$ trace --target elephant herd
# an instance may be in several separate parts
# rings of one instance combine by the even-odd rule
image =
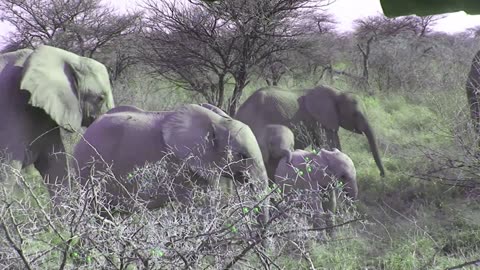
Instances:
[[[115,106],[107,70],[103,64],[58,48],[43,45],[34,50],[24,49],[0,55],[0,120],[3,125],[0,129],[0,147],[6,163],[18,170],[33,164],[44,179],[51,196],[56,199],[60,188],[66,186],[68,171],[65,150],[60,134],[60,128],[72,132],[81,132],[81,127],[87,127],[73,151],[74,170],[83,186],[88,186],[92,175],[108,171],[112,173],[115,180],[108,180],[105,193],[111,205],[132,206],[132,192],[150,209],[161,207],[167,203],[172,195],[181,202],[188,203],[190,198],[190,182],[208,186],[211,182],[209,170],[220,170],[222,175],[241,184],[248,183],[265,191],[274,182],[286,194],[292,191],[328,189],[331,202],[324,210],[319,196],[311,198],[319,212],[326,210],[335,211],[335,191],[330,188],[336,178],[342,182],[346,195],[355,199],[358,193],[355,167],[351,159],[341,150],[338,132],[339,127],[367,136],[373,157],[383,177],[384,172],[372,129],[366,118],[360,111],[355,100],[348,96],[322,86],[311,89],[286,91],[276,87],[262,88],[253,93],[241,106],[236,115],[231,116],[212,104],[184,104],[170,111],[146,111],[133,106]],[[167,169],[174,177],[172,194],[166,194],[164,185],[142,190],[141,180],[132,181],[131,174],[138,166],[167,159]],[[321,144],[319,129],[324,129],[330,150],[305,151],[307,144],[300,139],[296,124],[303,124],[315,147]],[[177,173],[173,165],[186,165],[186,173]],[[3,172],[2,184],[7,185],[13,176]]]

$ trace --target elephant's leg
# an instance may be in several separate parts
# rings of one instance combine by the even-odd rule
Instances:
[[[304,141],[306,140],[299,140],[301,139],[297,137],[299,136],[295,136],[294,147],[294,149],[304,149],[309,145]]]
[[[35,163],[34,162],[35,167],[39,172],[43,179],[47,187],[49,193],[54,202],[54,205],[58,205],[61,201],[61,193],[66,191],[70,188],[68,179],[67,160],[63,143],[60,141],[55,144],[52,148],[48,149],[50,151],[44,151],[40,153]]]
[[[329,135],[329,130],[323,127],[323,126],[319,124],[316,124],[309,126],[308,130],[310,139],[311,140],[312,148],[330,148],[329,150],[334,147],[332,141],[330,133]]]
[[[323,147],[325,143],[322,136],[322,130],[325,130],[322,128],[314,128],[310,130],[310,134],[312,142],[312,147],[322,148]]]
[[[311,221],[314,228],[319,229],[323,229],[322,230],[318,232],[316,237],[318,241],[322,241],[326,240],[326,233],[324,229],[327,225],[326,226],[325,213],[324,208],[322,200],[322,196],[316,192],[312,192],[307,198],[312,208],[314,213],[313,217]]]
[[[275,173],[279,163],[280,159],[275,158],[271,157],[266,163],[265,161],[266,172],[267,170],[267,175],[269,179],[269,185],[271,185],[275,183]]]
[[[338,133],[338,131],[329,129],[325,129],[327,140],[327,145],[331,148],[336,148],[341,151],[341,147],[339,138]]]
[[[334,226],[335,222],[335,215],[337,208],[337,201],[336,203],[337,195],[335,189],[332,188],[332,189],[328,191],[322,204],[323,204],[323,208],[325,212],[325,222],[328,228]],[[333,238],[335,235],[335,228],[331,228],[326,230],[329,236]]]

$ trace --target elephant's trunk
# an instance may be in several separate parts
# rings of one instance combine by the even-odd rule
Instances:
[[[251,168],[251,174],[255,177],[258,184],[258,187],[261,189],[267,189],[268,187],[268,176],[266,170],[266,168],[263,162],[263,159],[261,162],[256,160]]]
[[[106,99],[106,104],[105,104],[107,108],[107,111],[114,108],[115,106],[112,92],[110,91]]]
[[[358,188],[357,183],[355,179],[346,179],[344,183],[344,189],[346,193],[347,196],[354,200],[356,200],[356,199],[358,195]]]
[[[257,220],[262,226],[266,225],[269,219],[269,204],[268,206],[270,200],[265,198],[268,194],[269,179],[266,170],[265,166],[262,159],[255,159],[254,164],[250,169],[253,177],[255,178],[254,185],[253,184],[255,193],[260,195],[262,195],[258,197],[259,206],[261,210]]]
[[[380,175],[383,177],[385,174],[384,170],[377,147],[374,134],[369,124],[367,122],[363,131],[367,138],[369,143],[370,147],[372,153],[376,164],[380,171]]]

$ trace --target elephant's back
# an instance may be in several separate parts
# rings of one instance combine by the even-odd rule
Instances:
[[[121,105],[113,108],[106,112],[106,114],[110,114],[122,112],[145,112],[145,111],[137,107],[130,105]]]
[[[287,158],[285,157],[281,159],[278,165],[275,175],[275,179],[278,184],[282,184],[291,185],[295,184],[296,189],[310,189],[314,183],[310,178],[312,171],[308,168],[312,168],[311,161],[315,159],[316,154],[300,149],[291,152],[291,164],[287,164]]]
[[[298,93],[277,89],[279,88],[266,88],[264,89],[259,89],[246,100],[239,109],[235,117],[235,118],[249,125],[253,129],[262,128],[266,125],[271,124],[275,124],[284,125],[288,127],[291,127],[292,122],[295,118],[300,107]]]
[[[86,131],[83,137],[74,149],[74,156],[77,160],[80,167],[84,167],[93,158],[98,159],[99,154],[104,161],[110,164],[113,162],[112,170],[118,176],[123,176],[130,171],[137,165],[141,166],[147,161],[156,161],[162,157],[161,149],[166,148],[163,139],[162,130],[157,126],[159,121],[163,118],[164,114],[156,114],[133,112],[120,112],[109,114],[104,114],[93,123]]]
[[[23,67],[23,65],[28,57],[33,51],[34,50],[28,49],[21,49],[16,51],[0,54],[0,72],[7,66],[12,66]]]

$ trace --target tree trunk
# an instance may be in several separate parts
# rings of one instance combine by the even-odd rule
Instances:
[[[375,36],[371,36],[367,41],[365,47],[363,47],[359,44],[357,44],[357,46],[362,54],[363,70],[362,76],[363,80],[363,82],[367,84],[368,86],[369,78],[369,61],[370,47],[371,43],[375,38]]]
[[[239,75],[235,77],[235,81],[236,81],[234,90],[232,96],[230,100],[229,109],[229,115],[234,116],[238,107],[241,97],[242,96],[244,87],[247,85],[247,75],[245,69],[242,70],[242,71],[237,74]]]
[[[219,108],[222,108],[224,103],[225,95],[225,84],[224,77],[225,79],[225,74],[219,74],[218,85],[218,97],[216,106]]]

